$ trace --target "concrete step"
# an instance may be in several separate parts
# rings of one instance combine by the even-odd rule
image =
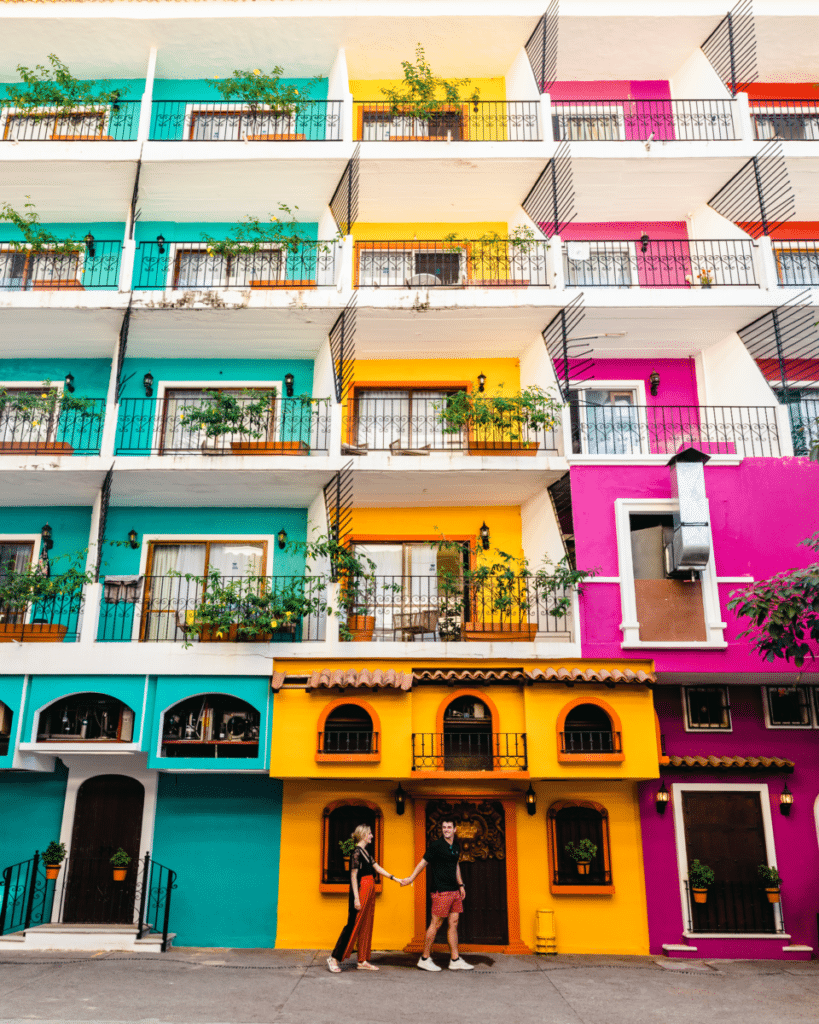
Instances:
[[[135,925],[75,924],[45,924],[0,937],[0,949],[30,950],[89,951],[160,952],[162,943],[161,933],[151,932],[138,940],[138,929]],[[168,949],[176,936],[174,932],[168,934]]]

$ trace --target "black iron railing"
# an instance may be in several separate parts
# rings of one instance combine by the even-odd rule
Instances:
[[[679,100],[648,99],[644,100],[551,100],[554,136],[556,141],[648,141],[673,141],[738,140],[741,136],[734,118],[734,106],[730,100]]]
[[[570,408],[572,428],[572,452],[576,454],[633,456],[653,454],[672,455],[689,445],[703,447],[707,453],[756,457],[778,457],[782,455],[776,407],[741,407],[597,405],[572,401]]]
[[[560,732],[560,747],[561,753],[569,754],[578,753],[622,753],[621,736],[620,732],[610,730],[585,730],[573,729]]]
[[[16,932],[50,921],[54,896],[55,882],[46,879],[45,866],[38,851],[32,858],[5,868],[0,877],[2,888],[0,895],[0,935]]]
[[[536,141],[541,140],[538,101],[480,101],[450,104],[426,117],[413,116],[410,111],[403,111],[391,103],[362,101],[354,104],[355,139],[366,142],[451,141],[475,142]]]
[[[379,754],[379,734],[370,730],[355,731],[337,730],[325,730],[318,733],[318,740],[317,753],[322,754]]]
[[[777,239],[772,241],[774,257],[776,261],[778,279],[780,286],[810,287],[819,286],[819,240],[796,239],[792,240]]]
[[[585,886],[592,887],[612,884],[612,873],[602,865],[602,858],[599,854],[590,862],[588,873],[581,873],[576,862],[560,865],[553,870],[553,884],[557,886]]]
[[[139,931],[138,938],[142,938],[151,931],[162,932],[162,952],[167,951],[171,900],[172,892],[176,887],[177,873],[151,859],[150,854],[146,852],[143,863],[141,884],[138,888],[139,906]]]
[[[52,414],[39,415],[24,408],[14,410],[13,401],[0,408],[0,455],[38,454],[57,455],[90,455],[99,453],[105,412],[105,399],[85,399],[82,409],[60,408],[60,398],[56,397]]]
[[[0,290],[20,291],[25,290],[114,290],[118,289],[122,245],[121,241],[95,240],[91,246],[82,241],[77,247],[63,252],[51,252],[46,249],[35,251],[24,247],[16,248],[6,243],[0,246]]]
[[[342,244],[337,241],[300,242],[291,248],[286,245],[264,245],[257,251],[235,255],[208,254],[206,243],[199,241],[140,241],[136,249],[133,282],[134,290],[157,290],[174,289],[185,290],[241,288],[255,290],[266,290],[282,288],[297,290],[334,285]]]
[[[331,417],[329,399],[274,399],[262,417],[258,415],[259,395],[236,396],[236,402],[243,415],[233,431],[209,437],[207,429],[189,410],[208,404],[208,397],[169,397],[164,399],[126,398],[121,401],[114,453],[121,455],[283,455],[304,456],[329,450]]]
[[[688,930],[695,933],[756,934],[780,934],[784,932],[781,903],[777,905],[769,903],[764,888],[757,882],[716,881],[707,888],[706,903],[698,903],[694,900],[690,881],[686,879],[685,884],[688,913]]]
[[[356,243],[355,287],[431,288],[435,287],[470,288],[549,286],[547,260],[548,242],[542,239],[502,239],[403,241],[360,241]]]
[[[652,239],[642,241],[622,240],[571,241],[564,243],[563,261],[566,287],[709,288],[713,287],[757,285],[752,241],[744,239],[716,240]]]
[[[750,101],[750,112],[756,139],[765,140],[777,138],[786,141],[819,141],[819,100],[812,100],[777,98],[755,98]]]
[[[527,737],[525,733],[492,733],[488,727],[486,732],[466,732],[456,731],[440,733],[413,733],[412,739],[413,770],[446,771],[524,771],[528,769],[527,746]]]
[[[207,614],[215,611],[209,595],[207,582],[200,576],[152,576],[141,577],[139,585],[130,588],[119,585],[120,577],[110,584],[104,583],[97,638],[101,643],[126,641],[214,643],[239,642],[302,642],[324,640],[326,620],[323,608],[327,581],[322,577],[272,576],[222,576],[219,587],[235,586],[236,599],[225,606],[227,619],[235,613],[235,624],[216,626],[207,624]],[[306,602],[311,602],[308,614],[303,614]]]
[[[427,397],[419,394],[386,396],[361,390],[351,411],[352,422],[348,424],[347,434],[353,447],[368,452],[395,452],[409,451],[465,453],[488,455],[497,452],[529,454],[558,452],[559,428],[543,429],[519,421],[508,408],[509,402],[487,400],[491,422],[487,424],[468,423],[463,427],[449,425],[446,418],[447,396]]]
[[[80,615],[85,601],[82,589],[71,592],[47,596],[25,604],[0,603],[0,639],[4,641],[33,642],[74,642],[78,639]]]
[[[54,108],[42,107],[35,110],[20,111],[7,106],[0,107],[0,139],[12,142],[39,141],[89,141],[96,142],[133,140],[137,138],[140,113],[140,100],[118,100],[110,104],[85,106],[68,113],[58,113]]]
[[[338,141],[342,140],[342,100],[303,100],[295,110],[253,109],[246,104],[225,101],[203,102],[192,100],[156,100],[152,106],[152,116],[149,139],[160,141],[254,142],[269,141],[295,142],[304,141]]]

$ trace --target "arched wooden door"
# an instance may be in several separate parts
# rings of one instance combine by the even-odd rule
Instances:
[[[77,796],[68,865],[63,917],[64,923],[131,923],[135,918],[134,903],[139,870],[139,859],[144,797],[144,787],[136,779],[121,775],[101,775],[89,779],[80,786]],[[121,846],[132,858],[125,882],[114,882],[110,858]]]

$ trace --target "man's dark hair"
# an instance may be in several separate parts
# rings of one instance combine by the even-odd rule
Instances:
[[[453,825],[453,827],[457,827],[457,824],[453,818],[449,817],[450,818],[445,818],[440,821],[439,824],[442,827],[445,823],[449,823]]]

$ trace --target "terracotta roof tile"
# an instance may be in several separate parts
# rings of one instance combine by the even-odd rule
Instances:
[[[390,688],[408,690],[412,687],[412,674],[391,669],[385,670],[377,669],[373,671],[365,669],[334,669],[325,668],[314,672],[308,677],[307,689],[330,688],[343,688],[347,687],[372,689],[381,688]],[[272,690],[279,691],[287,678],[285,673],[277,672],[272,675]]]
[[[621,669],[589,669],[558,667],[550,667],[545,669],[535,669],[528,673],[529,679],[536,680],[570,682],[655,683],[657,678],[654,673],[641,670]]]
[[[421,668],[413,670],[413,678],[414,682],[475,683],[485,683],[490,677],[493,681],[526,683],[530,681],[529,675],[522,668],[469,668],[447,669]]]
[[[682,768],[712,768],[721,769],[730,768],[741,769],[745,768],[754,769],[773,769],[793,772],[795,762],[777,757],[751,756],[747,757],[737,756],[728,756],[718,757],[714,755],[702,756],[704,755],[686,756],[669,755],[670,766]]]

